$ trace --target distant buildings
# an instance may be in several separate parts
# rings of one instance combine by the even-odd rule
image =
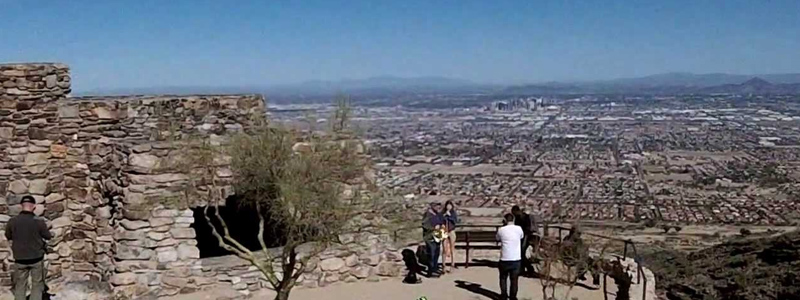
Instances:
[[[355,116],[365,131],[379,173],[378,184],[395,190],[415,201],[431,197],[454,200],[462,206],[499,207],[521,204],[548,216],[575,219],[639,222],[650,219],[669,223],[790,225],[800,219],[800,118],[800,105],[788,98],[760,98],[751,100],[738,96],[686,97],[626,97],[607,100],[590,97],[563,100],[526,97],[495,99],[483,109],[422,109],[370,107],[366,115]]]

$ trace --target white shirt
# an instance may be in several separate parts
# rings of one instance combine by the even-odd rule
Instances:
[[[521,260],[521,241],[524,236],[522,228],[512,223],[498,229],[496,239],[501,242],[501,254],[500,261],[517,261]]]

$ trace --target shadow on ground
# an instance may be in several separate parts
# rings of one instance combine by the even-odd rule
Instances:
[[[473,283],[460,280],[455,281],[457,287],[471,292],[494,300],[501,300],[500,294],[490,290],[483,288],[481,284]]]
[[[497,269],[499,265],[497,261],[487,260],[483,259],[479,259],[473,261],[469,266],[476,266],[489,267],[495,269]],[[599,290],[602,286],[595,286],[589,285],[579,281],[574,284],[575,287],[583,288],[589,290]],[[570,286],[571,284],[568,280],[561,278],[556,278],[551,276],[545,280],[549,281],[553,281],[561,285]],[[535,274],[525,275],[521,274],[520,277],[539,279],[541,274]]]

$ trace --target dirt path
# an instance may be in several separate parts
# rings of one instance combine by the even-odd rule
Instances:
[[[363,282],[348,284],[338,284],[322,288],[310,289],[297,289],[293,291],[290,298],[300,300],[316,300],[320,299],[341,300],[415,300],[424,296],[431,300],[443,300],[490,299],[499,292],[497,270],[486,267],[472,267],[468,269],[461,269],[437,279],[423,279],[422,284],[412,285],[404,284],[398,280],[389,280],[378,282]],[[570,299],[575,297],[581,300],[603,300],[602,287],[594,289],[588,289],[584,287],[576,287],[569,292],[569,297],[562,297],[568,292],[566,287],[562,286],[557,289],[557,295],[562,295],[559,299]],[[534,300],[543,299],[539,279],[520,278],[519,299],[530,299]],[[229,296],[231,291],[215,290],[166,298],[170,300],[215,300],[221,296]],[[255,292],[252,299],[272,299],[274,292],[267,290]],[[609,298],[613,299],[616,288],[609,279]],[[585,284],[591,284],[590,280]]]

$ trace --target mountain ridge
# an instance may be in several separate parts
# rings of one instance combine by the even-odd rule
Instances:
[[[293,84],[226,86],[164,86],[133,88],[98,89],[89,91],[75,91],[75,95],[171,94],[240,93],[260,93],[277,96],[321,96],[342,93],[361,95],[439,93],[535,94],[625,93],[677,94],[682,93],[736,93],[743,92],[766,93],[800,93],[800,73],[791,73],[748,75],[717,73],[698,74],[686,72],[668,72],[640,77],[620,78],[607,80],[550,82],[515,85],[485,84],[463,79],[438,76],[405,77],[386,75],[369,77],[361,79],[323,80],[311,80]],[[756,87],[753,82],[746,83],[755,77],[763,81]]]
[[[698,80],[690,80],[690,78],[697,78],[695,74],[685,73],[667,73],[630,79],[623,79],[568,85],[558,85],[554,84],[546,85],[536,84],[507,87],[503,92],[507,94],[586,94],[609,93],[659,94],[800,94],[800,74],[770,74],[762,76],[728,75],[711,74],[699,75],[706,79]],[[780,79],[779,83],[774,83],[763,78],[764,77]],[[720,84],[709,85],[711,82]]]

